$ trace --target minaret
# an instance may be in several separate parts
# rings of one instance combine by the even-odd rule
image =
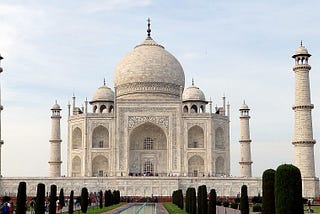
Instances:
[[[239,139],[240,147],[240,163],[239,161],[240,167],[240,176],[243,177],[252,177],[252,171],[251,166],[253,162],[251,160],[251,152],[250,145],[251,141],[250,137],[249,120],[250,119],[249,112],[249,108],[244,102],[241,106],[239,110],[240,112],[240,141]]]
[[[316,142],[313,138],[312,117],[311,112],[314,107],[311,103],[310,93],[309,74],[311,67],[308,63],[308,60],[311,55],[309,54],[307,49],[303,46],[302,41],[300,46],[292,57],[295,61],[295,65],[293,66],[293,70],[295,74],[295,100],[293,108],[294,112],[294,138],[292,142],[294,146],[294,162],[296,166],[300,169],[302,178],[314,178],[315,176],[314,146]]]
[[[4,143],[3,139],[2,141],[1,132],[1,113],[3,109],[3,106],[1,104],[1,86],[0,88],[0,177],[2,177],[2,173],[1,168],[2,161],[1,160],[2,160],[1,155],[1,148]],[[0,75],[3,71],[3,67],[2,69],[1,64],[0,65]],[[3,58],[0,54],[0,63]]]
[[[51,126],[51,138],[49,141],[51,145],[50,146],[50,161],[48,162],[50,166],[49,172],[49,176],[52,177],[60,177],[61,175],[61,163],[62,165],[61,156],[61,143],[62,141],[60,135],[60,122],[61,118],[60,113],[61,109],[57,102],[56,102],[51,109],[52,113],[51,120],[52,121]]]

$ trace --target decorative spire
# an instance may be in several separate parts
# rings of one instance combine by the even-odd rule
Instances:
[[[301,40],[300,45],[302,48],[303,44],[303,41]]]
[[[149,17],[147,20],[148,24],[147,27],[148,25],[147,34],[148,38],[151,38],[151,34],[150,21],[151,21]]]
[[[105,78],[104,77],[103,84],[105,87],[106,83]]]
[[[194,86],[194,78],[192,78],[192,86]]]

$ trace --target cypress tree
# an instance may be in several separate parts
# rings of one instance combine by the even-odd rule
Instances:
[[[83,188],[82,189],[81,194],[81,198],[80,202],[81,208],[82,213],[87,213],[87,210],[89,202],[89,198],[88,191],[86,187],[85,187]]]
[[[49,214],[56,214],[56,208],[57,192],[57,186],[55,185],[51,185],[50,188],[49,206]]]
[[[45,214],[45,184],[41,183],[40,182],[37,186],[37,193],[35,205],[35,214]]]
[[[99,206],[101,210],[103,207],[103,193],[101,189],[99,192]]]
[[[245,185],[244,184],[241,188],[241,193],[240,206],[241,214],[249,214],[249,203],[248,199],[247,186]]]
[[[269,170],[265,170],[262,177],[262,184],[263,188],[262,193],[263,191],[262,204],[262,210],[264,214],[274,214],[275,212],[275,194],[274,190],[275,174],[275,170],[271,169],[267,169]]]
[[[304,212],[303,208],[302,193],[302,183],[300,170],[296,167],[290,164],[283,164],[278,167],[275,174],[275,198],[276,214],[303,214]]]
[[[195,188],[190,188],[190,208],[189,213],[192,214],[196,214],[197,209],[196,208],[196,192]]]
[[[18,188],[17,200],[16,209],[16,213],[21,214],[26,214],[26,202],[27,198],[26,191],[26,182],[20,182]]]
[[[202,185],[198,187],[198,214],[207,214],[207,190],[206,185]]]
[[[209,202],[208,209],[208,213],[212,214],[216,214],[216,193],[215,189],[211,189],[210,192]]]
[[[59,201],[60,209],[64,209],[63,208],[65,205],[64,195],[64,191],[62,187],[60,190],[59,197]]]
[[[189,213],[190,209],[190,189],[189,187],[186,191],[186,199],[185,208],[187,213]]]
[[[74,206],[74,191],[72,190],[70,194],[69,203],[68,209],[69,213],[69,214],[73,214]]]
[[[183,193],[181,189],[180,189],[178,190],[177,191],[177,199],[178,207],[183,210],[184,204],[183,197]]]

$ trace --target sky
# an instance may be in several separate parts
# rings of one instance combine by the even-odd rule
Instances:
[[[77,106],[81,106],[86,98],[90,100],[95,90],[102,85],[104,77],[108,86],[113,88],[113,76],[116,65],[125,55],[146,38],[147,18],[151,19],[152,38],[162,45],[180,61],[186,76],[186,87],[190,86],[193,77],[196,85],[205,93],[207,100],[212,99],[214,105],[222,106],[222,96],[225,95],[231,106],[230,139],[231,171],[232,176],[239,175],[240,150],[239,145],[239,108],[244,99],[250,108],[250,126],[253,175],[260,177],[264,170],[271,168],[276,169],[278,165],[285,163],[293,163],[293,133],[294,73],[292,69],[294,62],[291,57],[299,46],[301,39],[312,56],[308,62],[312,67],[310,78],[312,102],[315,107],[313,111],[313,123],[314,139],[319,141],[315,146],[316,175],[320,177],[320,107],[320,59],[320,31],[318,30],[320,2],[315,0],[308,1],[282,0],[256,1],[178,0],[174,1],[138,0],[93,0],[87,1],[77,0],[59,1],[39,0],[0,0],[0,53],[4,58],[1,62],[4,71],[0,76],[2,104],[4,108],[1,115],[1,137],[5,144],[1,147],[2,177],[27,176],[48,176],[49,172],[50,124],[51,108],[56,99],[62,108],[61,132],[62,136],[62,174],[66,175],[67,121],[67,104],[75,93]]]

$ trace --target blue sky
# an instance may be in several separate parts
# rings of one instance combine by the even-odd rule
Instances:
[[[106,79],[107,85],[113,87],[113,72],[121,58],[146,38],[146,18],[151,17],[152,37],[176,57],[183,66],[186,77],[186,88],[191,84],[191,79],[195,78],[195,84],[203,90],[208,100],[210,96],[215,104],[222,105],[221,97],[225,94],[231,106],[231,175],[239,175],[239,108],[244,99],[251,109],[251,128],[253,171],[254,176],[260,176],[265,169],[276,168],[280,163],[293,163],[293,147],[291,143],[293,136],[293,112],[291,108],[294,100],[294,75],[292,68],[294,63],[291,57],[302,39],[312,56],[309,62],[312,67],[310,74],[312,93],[314,138],[319,140],[320,130],[320,80],[320,32],[318,28],[320,2],[313,0],[307,2],[286,0],[280,1],[238,1],[234,0],[226,1],[159,1],[149,0],[87,1],[1,0],[0,5],[0,52],[4,59],[1,64],[5,71],[1,74],[2,100],[5,109],[2,113],[2,138],[5,143],[2,148],[2,176],[48,176],[50,125],[50,109],[56,99],[62,108],[62,140],[63,174],[66,174],[66,134],[67,104],[74,92],[77,98],[77,105],[81,106],[86,97],[90,100],[93,93]],[[319,145],[315,144],[316,175],[320,176],[320,158]]]

